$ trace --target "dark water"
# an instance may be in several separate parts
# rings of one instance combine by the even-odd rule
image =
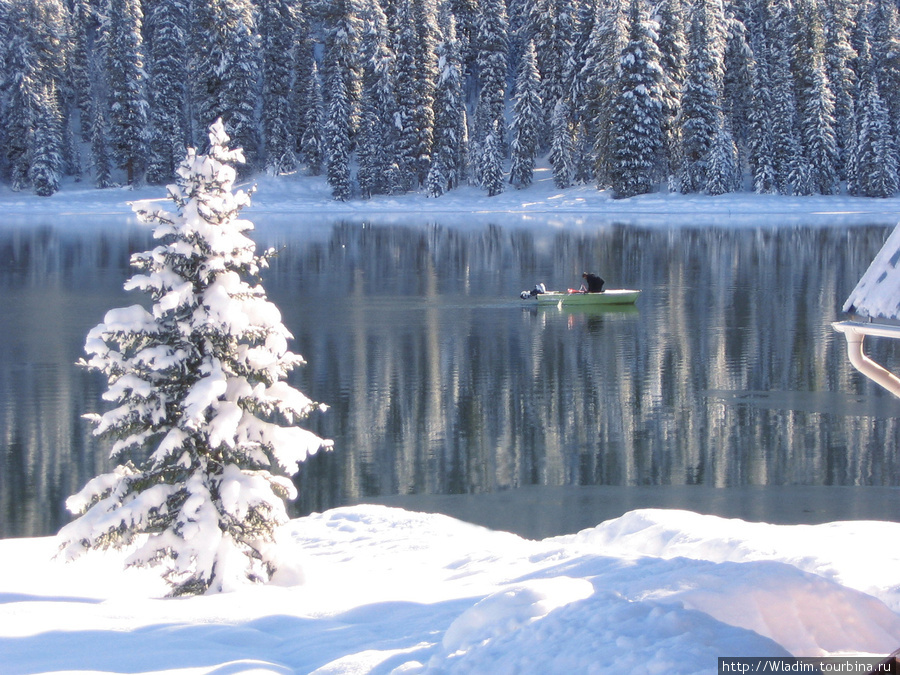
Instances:
[[[377,501],[452,513],[496,527],[541,534],[581,527],[632,507],[663,505],[797,523],[818,508],[822,517],[898,518],[900,403],[855,373],[847,362],[842,336],[830,329],[845,299],[889,233],[885,226],[755,226],[660,229],[633,225],[557,228],[541,222],[532,227],[470,223],[464,227],[340,223],[311,226],[302,220],[256,218],[258,243],[283,247],[262,281],[309,364],[292,375],[292,384],[331,408],[308,425],[335,441],[335,451],[312,458],[295,478],[301,493],[292,510],[297,515],[349,503]],[[92,439],[82,413],[103,410],[104,381],[75,367],[87,332],[110,308],[134,304],[141,296],[123,292],[130,253],[152,245],[145,228],[116,219],[87,225],[60,219],[45,226],[0,227],[0,537],[53,534],[67,519],[63,499],[109,466],[106,447]],[[553,289],[579,284],[582,268],[600,272],[609,286],[642,288],[636,309],[596,312],[541,309],[517,296],[540,280]],[[868,352],[887,366],[900,371],[900,351],[889,341],[875,341]]]

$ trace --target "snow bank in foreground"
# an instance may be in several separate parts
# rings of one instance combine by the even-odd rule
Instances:
[[[290,530],[306,579],[305,584],[255,588],[231,594],[174,600],[153,599],[165,590],[151,571],[120,569],[120,554],[95,554],[67,566],[51,560],[55,539],[0,540],[0,645],[4,675],[69,671],[199,674],[220,673],[713,673],[719,656],[814,656],[851,653],[886,654],[900,646],[898,550],[885,544],[900,537],[898,522],[851,522],[812,526],[775,526],[665,510],[637,510],[575,535],[532,541],[439,516],[377,506],[355,506],[291,521]]]

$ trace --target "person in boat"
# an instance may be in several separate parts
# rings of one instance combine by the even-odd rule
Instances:
[[[598,293],[603,291],[604,280],[595,274],[584,272],[582,276],[584,281],[581,288],[584,292],[591,293]]]

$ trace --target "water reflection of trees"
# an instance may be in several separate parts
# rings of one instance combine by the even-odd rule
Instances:
[[[612,226],[595,230],[485,226],[415,227],[337,224],[326,237],[307,236],[302,228],[267,232],[263,223],[258,236],[265,243],[285,246],[263,280],[310,363],[295,374],[300,389],[331,405],[329,413],[315,417],[316,431],[336,439],[336,451],[316,457],[301,469],[298,512],[324,508],[372,494],[485,492],[526,485],[761,484],[899,485],[897,404],[850,369],[841,338],[830,329],[842,303],[885,239],[885,227],[824,228],[666,229]],[[72,365],[81,354],[85,334],[109,308],[137,301],[121,290],[130,251],[147,248],[146,235],[112,229],[78,237],[69,230],[33,228],[0,233],[0,310],[16,324],[0,336],[0,536],[52,532],[64,519],[62,500],[105,467],[107,450],[90,437],[80,414],[102,407],[99,384]],[[583,267],[597,270],[611,285],[643,288],[637,313],[563,313],[540,310],[516,296],[539,280],[557,288],[578,283]],[[872,343],[875,357],[900,366],[892,344]]]
[[[885,228],[685,229],[673,230],[614,227],[591,233],[537,233],[491,227],[471,232],[441,228],[362,228],[343,225],[317,253],[289,249],[281,262],[305,285],[339,288],[328,311],[345,314],[346,331],[315,335],[315,324],[295,324],[303,353],[316,355],[309,374],[322,399],[337,393],[329,430],[338,440],[338,453],[307,466],[303,478],[308,509],[323,507],[322,494],[313,487],[325,473],[342,498],[398,493],[466,493],[533,484],[705,484],[709,485],[784,484],[898,485],[896,405],[852,372],[830,322],[839,318],[839,306],[884,240]],[[608,278],[645,289],[638,315],[565,315],[492,304],[480,309],[478,300],[508,298],[537,279],[573,280],[588,260]],[[395,315],[378,308],[381,293],[407,293],[421,303]],[[894,358],[890,345],[876,345],[886,359]],[[457,291],[471,304],[447,301]]]
[[[62,504],[67,496],[80,488],[86,480],[107,467],[107,450],[98,448],[81,416],[86,410],[99,410],[101,388],[96,379],[74,367],[81,354],[87,330],[101,320],[107,309],[128,299],[121,289],[131,250],[147,238],[123,226],[91,236],[49,227],[10,228],[0,233],[0,313],[4,322],[0,347],[0,537],[50,533],[68,519]]]

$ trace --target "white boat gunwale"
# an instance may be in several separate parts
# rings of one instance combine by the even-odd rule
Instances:
[[[536,295],[538,303],[543,305],[568,304],[588,305],[619,304],[634,304],[641,293],[638,289],[610,289],[604,291],[591,293],[577,292],[550,291]]]

